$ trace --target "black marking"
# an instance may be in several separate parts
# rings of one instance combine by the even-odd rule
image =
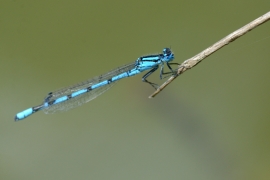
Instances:
[[[91,91],[92,90],[92,86],[88,86],[90,87],[87,87],[87,92]]]
[[[72,94],[68,94],[67,96],[67,100],[72,98]]]
[[[35,112],[39,111],[42,107],[43,109],[43,104],[41,105],[37,105],[39,106],[32,107],[32,111]]]
[[[14,119],[16,121],[20,120],[17,116],[17,114]]]
[[[158,58],[159,59],[151,60],[152,59],[148,60],[143,59],[145,58],[149,58],[149,56],[142,57],[141,61],[143,64],[144,60],[146,62],[157,62],[161,60],[163,56],[162,54],[158,56]],[[157,57],[157,56],[153,56],[156,57]],[[150,57],[151,57],[151,56],[150,55]]]
[[[52,96],[53,93],[51,92],[50,91],[46,97],[45,96],[44,102],[48,102]]]
[[[126,72],[128,78],[130,75],[129,73],[132,71],[130,70]]]
[[[155,59],[157,60],[144,60],[140,61],[143,63],[144,62],[157,62],[161,60],[159,59]]]
[[[107,80],[107,81],[109,85],[112,81],[112,78],[111,78]]]
[[[41,108],[37,107],[32,107],[32,111],[35,112],[39,110]]]
[[[55,102],[55,100],[53,100],[48,102],[47,101],[48,105],[53,105]]]
[[[142,56],[139,58],[145,58],[154,57],[158,57],[163,54],[157,54],[159,55],[154,55]]]

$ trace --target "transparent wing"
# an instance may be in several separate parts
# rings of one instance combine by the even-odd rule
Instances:
[[[110,79],[115,76],[122,73],[130,70],[134,68],[135,66],[135,62],[133,62],[133,63],[125,65],[121,67],[119,67],[105,74],[98,76],[95,77],[86,81],[79,83],[75,85],[60,89],[54,92],[53,91],[49,100],[51,101],[56,99],[70,94],[79,90],[84,89],[88,87],[103,81],[106,80]],[[49,106],[43,109],[43,110],[46,114],[50,113],[54,113],[60,111],[66,111],[72,108],[78,107],[79,106],[92,100],[100,95],[106,91],[110,88],[116,83],[114,82],[103,86],[99,88],[94,89],[88,92],[70,99],[61,103]]]

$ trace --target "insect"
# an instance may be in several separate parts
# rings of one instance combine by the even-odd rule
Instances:
[[[57,111],[65,111],[70,109],[81,105],[92,100],[106,91],[117,81],[124,78],[136,75],[144,71],[149,70],[142,78],[142,81],[147,83],[156,89],[158,88],[158,85],[147,80],[147,78],[161,66],[160,73],[160,77],[162,80],[162,75],[165,74],[174,73],[170,65],[179,63],[170,63],[174,59],[174,55],[170,48],[164,48],[162,54],[151,55],[139,57],[136,61],[126,65],[117,68],[107,73],[93,78],[75,85],[71,86],[58,90],[54,92],[50,92],[45,98],[43,103],[37,106],[32,107],[25,110],[16,114],[15,121],[21,120],[29,116],[38,111],[42,110],[46,113],[53,113]],[[165,63],[170,70],[170,72],[164,73],[163,71]]]

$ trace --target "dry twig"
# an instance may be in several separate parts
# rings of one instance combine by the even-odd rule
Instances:
[[[156,90],[153,94],[149,96],[149,98],[153,98],[154,97],[159,93],[168,85],[181,74],[185,72],[185,71],[194,67],[195,66],[204,59],[216,51],[233,41],[240,37],[249,31],[250,31],[255,28],[264,23],[270,19],[270,10],[269,12],[265,14],[246,25],[230,34],[216,43],[206,49],[200,53],[189,59],[183,62],[178,68],[176,74],[173,75]]]

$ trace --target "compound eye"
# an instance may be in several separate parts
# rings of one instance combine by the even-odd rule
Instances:
[[[163,54],[166,55],[170,55],[171,54],[171,50],[168,48],[164,48],[163,50]]]

